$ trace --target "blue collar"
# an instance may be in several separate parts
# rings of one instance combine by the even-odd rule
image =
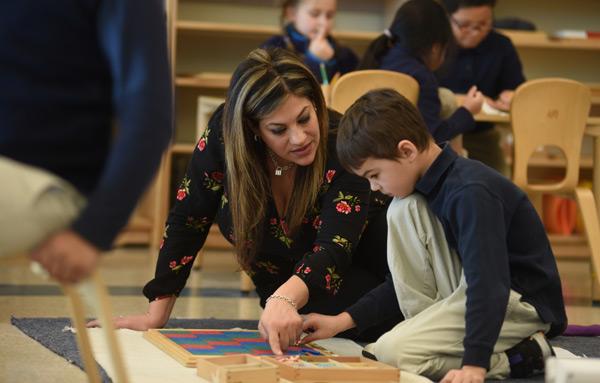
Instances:
[[[426,172],[416,184],[414,189],[424,195],[429,195],[433,190],[443,179],[447,170],[456,160],[458,156],[448,143],[441,144],[442,151],[434,161]]]

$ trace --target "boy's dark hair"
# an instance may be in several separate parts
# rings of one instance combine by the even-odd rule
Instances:
[[[421,152],[427,148],[432,138],[419,112],[411,102],[393,89],[378,89],[369,92],[359,98],[346,112],[342,118],[338,127],[336,148],[340,163],[350,171],[360,168],[366,159],[370,157],[380,159],[394,159],[398,158],[397,144],[403,140],[410,140]]]
[[[495,3],[496,5],[496,0],[442,0],[442,3],[445,7],[447,11],[450,15],[462,8],[476,7],[483,6],[488,6],[494,9]]]
[[[453,35],[447,14],[443,6],[433,0],[410,0],[402,5],[397,11],[394,19],[388,30],[373,41],[369,46],[360,64],[358,69],[378,69],[381,63],[381,59],[393,44],[397,42],[403,45],[412,56],[422,59],[430,53],[436,43],[446,48],[453,39]]]

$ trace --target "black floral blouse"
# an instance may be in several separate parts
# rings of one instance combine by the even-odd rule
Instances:
[[[349,267],[352,254],[367,223],[368,210],[383,209],[387,205],[382,198],[370,202],[371,194],[367,181],[344,170],[339,163],[335,154],[335,136],[331,133],[328,148],[329,154],[321,186],[316,203],[304,218],[300,228],[293,236],[289,234],[285,221],[278,214],[272,198],[268,203],[262,242],[249,272],[259,295],[263,301],[294,274],[304,280],[308,287],[311,296],[318,294],[336,294],[344,280],[344,273]],[[222,105],[213,115],[206,130],[195,148],[185,176],[177,192],[176,202],[169,215],[160,247],[159,257],[154,278],[144,287],[144,293],[149,300],[162,296],[172,294],[178,295],[184,287],[197,252],[204,244],[211,224],[216,220],[222,233],[232,242],[232,227],[224,162],[224,150],[221,121]],[[330,130],[338,126],[339,114],[330,111]]]

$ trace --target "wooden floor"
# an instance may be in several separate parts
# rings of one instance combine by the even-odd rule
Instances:
[[[68,317],[68,306],[56,285],[38,278],[31,274],[28,263],[24,260],[1,260],[0,276],[0,382],[86,382],[85,374],[23,334],[10,324],[10,317]],[[186,296],[179,299],[172,315],[183,318],[205,318],[210,317],[223,318],[258,319],[261,313],[256,296],[241,297],[239,293],[240,276],[236,269],[233,255],[227,252],[209,252],[205,254],[203,270],[193,272],[185,289]],[[103,274],[111,290],[112,299],[116,314],[144,313],[148,303],[141,293],[142,287],[153,274],[152,254],[145,248],[130,248],[113,251],[104,258],[102,266]],[[600,307],[592,307],[590,298],[591,282],[587,263],[576,261],[560,261],[559,266],[568,305],[567,309],[570,323],[582,324],[600,323]]]

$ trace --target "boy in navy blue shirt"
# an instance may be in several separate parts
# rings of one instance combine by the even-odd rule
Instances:
[[[486,378],[526,377],[543,369],[545,358],[553,353],[543,333],[550,337],[562,333],[567,322],[557,267],[543,225],[525,193],[504,177],[481,163],[457,156],[449,146],[440,147],[435,144],[422,119],[410,102],[393,90],[382,89],[367,93],[348,110],[340,123],[337,144],[339,159],[345,167],[369,180],[372,189],[395,197],[388,210],[388,262],[393,282],[384,283],[363,298],[373,302],[372,321],[385,316],[385,303],[396,298],[406,319],[364,349],[381,361],[442,382],[482,381]],[[354,317],[351,311],[333,317],[310,315],[303,326],[314,331],[305,341],[330,336],[360,323],[366,318]]]
[[[441,71],[437,73],[440,86],[445,87],[456,93],[466,93],[472,86],[476,86],[486,97],[486,102],[497,109],[508,110],[515,89],[525,81],[521,62],[514,46],[510,39],[493,29],[493,8],[496,0],[444,0],[443,3],[449,15],[453,34],[458,48],[446,61]],[[492,123],[479,122],[474,130],[463,135],[463,144],[468,151],[470,158],[479,160],[503,173],[507,173],[507,167],[500,146],[500,133],[494,130]]]

